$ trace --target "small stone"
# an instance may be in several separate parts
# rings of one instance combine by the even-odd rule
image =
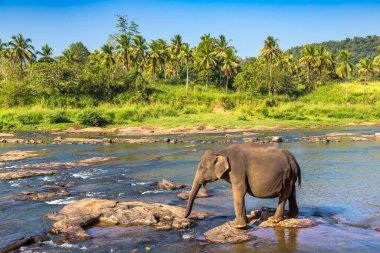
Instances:
[[[278,143],[283,142],[283,140],[281,136],[273,136],[271,141],[273,142],[277,142]]]

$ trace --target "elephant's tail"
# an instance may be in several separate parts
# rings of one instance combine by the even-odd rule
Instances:
[[[285,150],[286,153],[288,157],[290,165],[291,165],[291,169],[292,169],[295,174],[296,172],[298,183],[298,187],[301,188],[302,183],[301,174],[301,170],[299,165],[296,159],[293,155],[292,153],[287,150]]]

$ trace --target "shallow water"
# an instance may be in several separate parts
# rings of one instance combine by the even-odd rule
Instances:
[[[356,128],[356,129],[293,131],[277,133],[261,132],[254,136],[282,135],[287,141],[278,145],[293,152],[301,166],[303,187],[297,194],[301,215],[322,222],[318,227],[299,229],[259,229],[251,233],[258,239],[251,242],[235,245],[214,244],[205,242],[203,234],[207,230],[234,218],[231,188],[227,183],[220,181],[206,185],[214,196],[204,199],[196,199],[194,209],[211,213],[213,217],[197,223],[196,227],[187,230],[175,231],[156,231],[146,227],[132,228],[115,227],[111,228],[92,228],[87,232],[94,238],[75,244],[63,243],[53,237],[51,241],[22,248],[22,251],[41,252],[123,252],[135,249],[139,251],[162,252],[319,252],[377,252],[380,248],[380,233],[375,231],[375,227],[380,226],[380,167],[380,141],[351,142],[351,141],[327,144],[302,142],[299,137],[324,134],[328,132],[344,131],[369,133],[380,132],[379,128]],[[19,165],[53,161],[57,162],[76,161],[98,156],[114,156],[119,158],[99,165],[62,170],[61,174],[9,181],[0,181],[0,249],[23,236],[46,234],[51,228],[52,223],[46,219],[45,215],[58,210],[72,201],[88,197],[115,199],[136,199],[148,202],[157,202],[185,206],[186,202],[178,199],[176,195],[183,190],[169,191],[155,191],[148,187],[149,183],[160,180],[164,178],[189,185],[185,190],[189,189],[202,151],[207,148],[220,149],[229,144],[216,143],[217,140],[224,139],[224,134],[177,136],[179,140],[192,140],[196,143],[185,143],[169,144],[165,143],[96,145],[48,145],[40,146],[0,144],[0,153],[12,150],[36,150],[47,149],[47,155],[15,162],[0,163],[0,169],[20,167]],[[24,191],[39,190],[43,184],[72,182],[79,183],[78,187],[70,188],[71,196],[38,202],[13,201],[12,197],[16,192]],[[247,210],[276,206],[277,200],[265,200],[246,197]],[[55,138],[46,134],[34,133],[43,138]],[[149,159],[161,156],[163,160],[153,161]],[[24,136],[31,133],[19,133]],[[234,139],[241,143],[241,138]]]

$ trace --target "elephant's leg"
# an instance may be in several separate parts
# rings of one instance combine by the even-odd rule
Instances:
[[[289,212],[288,214],[289,218],[294,218],[298,216],[299,211],[296,199],[296,188],[294,185],[293,190],[291,196],[288,198],[289,202]]]
[[[246,185],[242,184],[241,184],[234,186],[233,184],[232,190],[233,192],[234,206],[236,218],[234,225],[235,228],[244,228],[247,226],[247,222],[245,206],[245,201],[244,199],[246,191]]]
[[[279,203],[274,216],[272,221],[275,223],[277,223],[281,221],[282,219],[283,221],[284,214],[284,210],[286,202],[286,197],[285,199],[280,196],[279,199]]]

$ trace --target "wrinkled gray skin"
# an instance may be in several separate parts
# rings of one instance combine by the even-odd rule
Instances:
[[[237,228],[245,228],[247,224],[244,198],[247,193],[252,196],[259,198],[279,198],[279,203],[273,221],[278,222],[282,220],[284,215],[284,208],[287,200],[289,200],[289,217],[296,217],[298,214],[298,208],[296,200],[296,189],[295,184],[298,177],[298,186],[301,187],[301,170],[295,158],[289,151],[274,147],[267,144],[233,144],[220,151],[206,150],[203,154],[194,179],[186,211],[185,218],[190,215],[195,198],[202,184],[204,185],[222,178],[232,185],[233,196],[236,219],[234,225]]]

